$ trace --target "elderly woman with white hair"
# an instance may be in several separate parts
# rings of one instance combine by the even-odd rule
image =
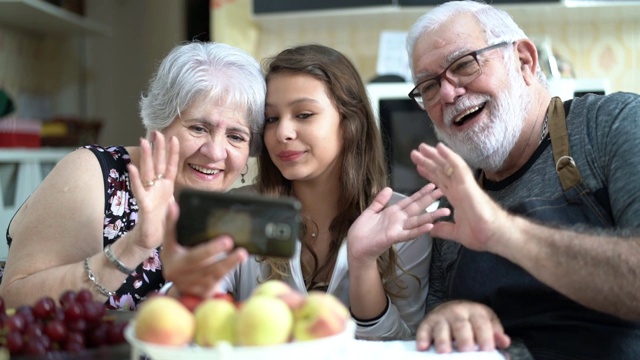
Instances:
[[[260,147],[260,134],[264,118],[265,81],[258,62],[243,51],[221,43],[193,42],[176,46],[162,61],[140,102],[142,120],[148,134],[137,146],[85,146],[70,153],[61,160],[17,212],[6,231],[10,247],[0,291],[8,307],[30,304],[45,296],[56,299],[67,290],[90,289],[95,298],[104,300],[107,308],[132,310],[149,295],[158,291],[166,283],[159,254],[164,241],[166,217],[177,191],[185,187],[211,191],[225,191],[241,176],[251,152]],[[215,274],[223,275],[247,258],[246,250],[234,249],[231,239],[220,238],[209,243],[211,253],[230,252],[225,258],[202,266],[197,273],[202,277],[208,267],[215,266]],[[171,263],[171,275],[189,278],[194,273],[193,254],[203,249],[189,249],[172,246],[165,256]]]

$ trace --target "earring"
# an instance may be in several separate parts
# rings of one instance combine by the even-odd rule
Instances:
[[[245,164],[245,170],[242,174],[241,172],[241,183],[245,184],[245,177],[244,177],[248,172],[248,166],[249,165]]]

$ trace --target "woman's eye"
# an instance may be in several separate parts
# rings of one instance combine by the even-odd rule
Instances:
[[[306,119],[312,116],[314,114],[310,113],[302,113],[298,115],[297,116],[297,117],[302,119]]]
[[[246,141],[245,137],[240,135],[235,134],[232,134],[228,135],[229,140],[230,139],[234,142],[244,142]]]
[[[202,133],[207,131],[207,129],[203,126],[197,125],[193,125],[189,127],[192,131],[199,133]]]

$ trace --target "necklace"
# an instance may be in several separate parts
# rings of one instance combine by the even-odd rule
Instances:
[[[546,114],[544,119],[541,136],[540,141],[541,142],[543,141],[547,134],[548,128],[548,114]]]
[[[313,229],[309,229],[311,230],[309,233],[310,238],[311,242],[314,242],[318,236],[319,232],[319,228],[316,222],[310,219],[309,219],[308,223],[309,222],[313,225]],[[307,223],[306,225],[305,223],[305,231],[310,228]]]

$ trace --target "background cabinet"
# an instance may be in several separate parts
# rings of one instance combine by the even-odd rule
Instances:
[[[8,149],[0,150],[0,262],[5,262],[8,250],[5,236],[8,224],[15,213],[23,203],[38,186],[43,179],[60,159],[73,149],[60,148],[58,149],[51,148],[47,149],[32,150],[22,149]]]

